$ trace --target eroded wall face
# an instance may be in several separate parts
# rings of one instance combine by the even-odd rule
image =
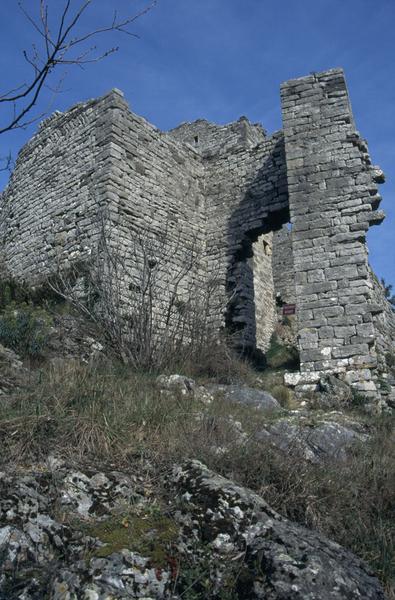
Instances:
[[[182,316],[174,309],[177,305],[184,313],[205,299],[207,278],[205,236],[205,200],[203,192],[203,169],[201,157],[185,145],[179,143],[170,136],[161,132],[142,118],[130,112],[125,101],[121,99],[112,112],[112,126],[110,138],[111,162],[110,174],[107,180],[107,192],[109,199],[109,229],[107,235],[112,251],[122,257],[122,275],[120,288],[126,312],[133,296],[132,291],[150,285],[149,292],[154,295],[153,308],[155,319],[166,327],[169,318],[173,321]],[[141,272],[147,262],[149,273]]]
[[[256,347],[263,352],[267,350],[270,344],[271,337],[277,323],[277,313],[276,309],[272,259],[273,255],[273,232],[259,236],[253,245],[253,278],[255,307],[256,329]]]
[[[98,223],[99,210],[104,201],[106,182],[109,170],[108,156],[105,142],[109,127],[108,113],[113,97],[108,96],[100,100],[79,105],[64,114],[55,114],[43,123],[38,132],[20,153],[9,184],[1,198],[0,229],[0,243],[3,249],[5,266],[12,276],[33,283],[39,281],[59,268],[88,255],[97,244],[99,228]]]
[[[275,296],[279,309],[285,304],[293,304],[296,302],[295,293],[295,279],[294,264],[292,244],[292,233],[285,224],[280,230],[273,233],[273,254],[272,259]]]
[[[266,347],[266,340],[272,333],[273,285],[271,270],[271,260],[262,257],[258,250],[260,246],[255,246],[260,236],[280,227],[288,218],[288,203],[283,142],[281,132],[251,147],[240,147],[231,152],[220,152],[205,163],[206,173],[205,191],[207,199],[207,256],[209,277],[216,276],[220,282],[220,300],[224,308],[225,324],[234,337],[235,344],[243,349],[251,349],[262,344]],[[257,271],[266,278],[258,282]],[[265,312],[265,323],[258,322]],[[264,328],[271,331],[262,337]],[[263,308],[267,301],[267,313]]]
[[[202,119],[200,119],[192,123],[184,123],[169,132],[172,137],[177,140],[186,143],[195,148],[198,153],[205,158],[209,158],[230,153],[234,151],[255,147],[266,139],[266,133],[260,124],[251,124],[245,117],[241,117],[237,122],[221,126]]]
[[[373,300],[376,306],[382,310],[374,313],[373,320],[375,335],[375,340],[378,357],[378,363],[379,371],[383,372],[387,371],[386,356],[388,353],[395,354],[395,312],[386,297],[384,288],[371,268],[369,271],[370,279],[373,289]]]
[[[375,343],[374,315],[381,310],[374,302],[365,238],[369,225],[382,221],[383,215],[374,211],[380,200],[375,182],[381,181],[382,174],[371,166],[366,144],[355,130],[344,77],[341,69],[286,82],[281,89],[288,185],[292,230],[292,241],[295,271],[297,312],[302,373],[339,372],[347,372],[347,378],[363,391],[375,391],[374,383],[370,381],[372,370],[378,365]]]

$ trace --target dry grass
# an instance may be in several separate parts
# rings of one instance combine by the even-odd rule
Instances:
[[[377,422],[371,442],[355,448],[345,462],[330,462],[323,465],[312,465],[296,455],[280,453],[270,448],[257,445],[238,458],[232,457],[227,466],[226,459],[218,469],[226,471],[245,485],[254,489],[282,514],[293,520],[320,531],[356,553],[370,563],[386,586],[391,599],[395,597],[394,578],[395,559],[393,510],[395,505],[395,458],[393,424],[388,418]]]
[[[256,372],[251,362],[246,358],[241,358],[232,347],[232,337],[223,337],[211,339],[209,344],[204,345],[190,358],[181,358],[171,365],[172,372],[178,372],[183,373],[193,378],[197,378],[204,382],[211,380],[221,384],[228,384],[242,382],[246,385],[254,385],[256,378]]]
[[[179,394],[163,395],[157,387],[155,374],[134,372],[119,364],[91,366],[72,361],[65,361],[40,370],[37,382],[31,382],[27,390],[22,390],[0,405],[0,438],[3,448],[1,460],[7,462],[18,459],[26,460],[43,458],[52,452],[70,455],[75,459],[100,460],[117,457],[119,464],[141,455],[150,456],[157,462],[169,463],[172,459],[182,459],[194,444],[196,455],[204,444],[202,435],[211,437],[213,446],[233,441],[235,427],[228,419],[229,405],[219,397],[209,408],[193,397]],[[233,412],[237,420],[240,416],[246,421],[250,421],[250,410],[235,405]],[[220,369],[224,379],[232,381],[231,373]],[[211,373],[204,380],[211,378]]]
[[[174,461],[189,458],[201,459],[210,467],[257,491],[278,511],[292,519],[322,532],[352,550],[371,564],[386,586],[390,595],[394,555],[392,513],[395,502],[395,455],[393,433],[393,419],[386,417],[372,424],[372,441],[356,448],[345,462],[313,466],[295,453],[282,453],[255,441],[254,433],[261,428],[266,418],[261,412],[229,403],[218,397],[208,406],[191,396],[161,395],[155,384],[155,375],[132,372],[116,365],[89,366],[70,362],[43,370],[36,384],[0,404],[0,438],[3,462],[38,460],[52,453],[77,460],[101,463],[105,461],[118,462],[121,469],[146,459],[157,473],[164,473]]]
[[[285,369],[273,369],[267,368],[256,377],[255,378],[255,386],[270,393],[284,408],[293,408],[293,393],[290,388],[284,385],[284,377]]]

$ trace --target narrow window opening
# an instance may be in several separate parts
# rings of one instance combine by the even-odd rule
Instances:
[[[194,135],[194,142],[195,146],[198,145],[199,141],[199,138],[197,134],[195,137]]]

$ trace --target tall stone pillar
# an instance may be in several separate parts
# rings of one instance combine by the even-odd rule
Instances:
[[[371,165],[366,143],[356,132],[343,71],[335,69],[284,83],[281,89],[284,133],[296,287],[296,298],[302,381],[314,383],[325,373],[341,373],[344,378],[362,391],[375,394],[375,386],[372,375],[377,364],[373,315],[381,309],[373,303],[372,286],[368,265],[368,251],[365,243],[366,233],[370,225],[380,223],[384,217],[382,211],[376,211],[381,199],[377,192],[377,183],[384,181],[382,172]]]

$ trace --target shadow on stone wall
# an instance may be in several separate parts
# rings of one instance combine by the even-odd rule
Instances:
[[[235,347],[243,354],[259,357],[262,353],[257,350],[256,335],[257,330],[253,264],[253,245],[261,235],[278,230],[289,221],[289,210],[287,188],[284,140],[281,132],[275,135],[273,149],[261,166],[238,206],[232,213],[228,223],[227,239],[230,257],[227,269],[226,288],[228,304],[225,320],[227,330],[233,338]]]

